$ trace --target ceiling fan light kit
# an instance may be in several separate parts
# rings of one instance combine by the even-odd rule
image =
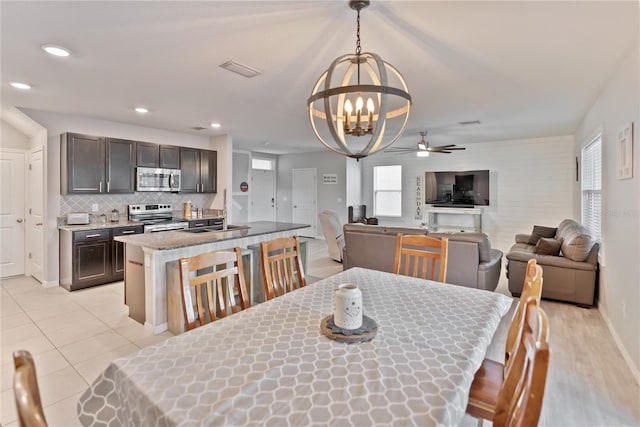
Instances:
[[[417,157],[429,157],[429,153],[440,153],[449,154],[453,151],[465,150],[465,147],[458,147],[454,144],[450,144],[441,146],[430,146],[429,142],[424,139],[427,134],[427,131],[422,131],[418,133],[421,135],[421,140],[417,143],[416,148],[404,147],[392,147],[386,150],[386,152],[403,154],[415,152]]]
[[[398,70],[375,53],[361,51],[360,40],[360,11],[369,5],[369,0],[351,0],[348,5],[357,12],[357,38],[355,54],[348,54],[337,57],[316,82],[307,103],[310,122],[315,135],[325,147],[342,155],[358,159],[365,157],[390,146],[401,136],[406,126],[411,106],[411,97],[404,79]]]

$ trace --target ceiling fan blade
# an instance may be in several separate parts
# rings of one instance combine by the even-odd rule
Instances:
[[[413,148],[407,148],[397,147],[395,148],[389,148],[384,150],[385,152],[396,153],[401,153],[414,152],[418,151],[417,149]]]
[[[435,146],[431,148],[443,149],[446,149],[451,148],[457,146],[454,144],[447,144],[449,145]]]

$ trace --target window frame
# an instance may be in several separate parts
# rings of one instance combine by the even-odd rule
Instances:
[[[373,217],[402,218],[402,165],[398,164],[392,165],[378,165],[373,167]],[[378,212],[377,199],[377,193],[398,193],[400,200],[400,204],[398,208],[398,215],[381,214]],[[379,171],[381,171],[385,168],[399,168],[399,179],[400,187],[392,189],[376,189],[377,184],[376,175]]]
[[[581,148],[580,154],[581,158],[580,191],[580,211],[581,223],[591,232],[598,243],[600,243],[602,249],[603,225],[603,177],[604,173],[603,169],[604,165],[603,158],[603,132],[600,130],[593,134]],[[587,204],[592,205],[595,199],[597,199],[598,208],[598,212],[593,212],[594,208],[590,207],[586,209]],[[598,220],[597,229],[593,230],[594,224],[593,216],[597,216]],[[589,176],[597,173],[597,177],[591,177]],[[593,185],[593,180],[598,181]],[[599,163],[596,167],[595,162]]]

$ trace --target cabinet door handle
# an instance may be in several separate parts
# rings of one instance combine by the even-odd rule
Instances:
[[[41,226],[44,224],[41,222],[34,224],[37,226]]]
[[[131,231],[123,231],[122,234],[133,234],[136,232],[133,230],[129,230]]]
[[[110,192],[110,181],[107,181],[106,190],[107,193]]]
[[[23,219],[21,218],[19,218],[17,219],[16,220],[17,223],[22,223],[23,221]]]
[[[102,193],[102,182],[100,182],[99,185],[99,192]]]
[[[102,235],[98,234],[89,234],[91,235],[87,235],[84,237],[89,238],[99,237]]]

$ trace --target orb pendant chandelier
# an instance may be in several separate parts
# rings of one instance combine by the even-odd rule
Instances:
[[[350,0],[349,6],[357,12],[357,37],[355,54],[345,54],[335,59],[314,85],[311,95],[307,101],[310,123],[317,138],[330,150],[349,157],[359,159],[375,153],[390,146],[401,136],[406,126],[411,106],[411,97],[404,79],[398,70],[375,53],[361,51],[360,40],[360,11],[369,5],[369,0]]]

